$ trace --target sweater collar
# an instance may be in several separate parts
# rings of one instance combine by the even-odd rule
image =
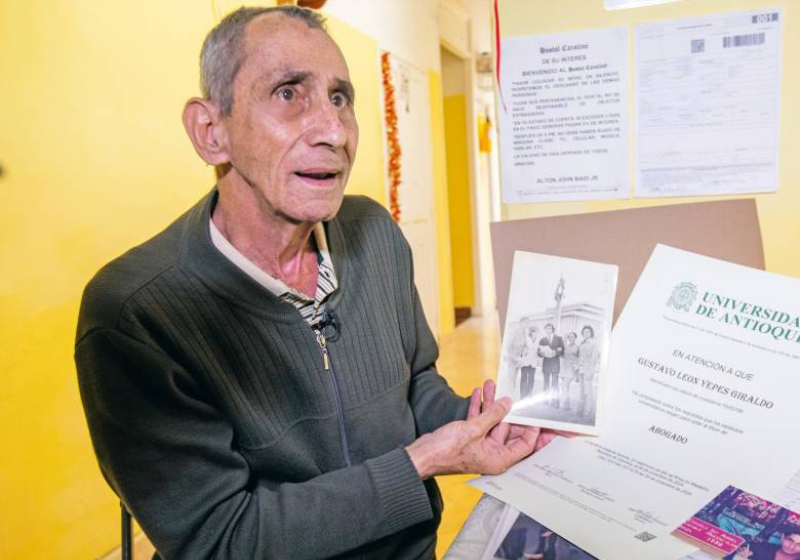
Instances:
[[[208,225],[212,211],[218,198],[216,186],[212,191],[197,203],[185,216],[180,245],[180,266],[197,276],[210,290],[235,305],[244,308],[252,313],[285,322],[302,321],[302,318],[293,305],[282,300],[241,270],[222,254],[213,244]],[[342,287],[347,280],[349,269],[345,240],[338,220],[335,218],[325,223],[330,254],[335,267],[340,288],[331,296],[330,305],[335,306],[341,295]]]

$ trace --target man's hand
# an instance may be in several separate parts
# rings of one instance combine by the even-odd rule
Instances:
[[[494,402],[496,394],[496,384],[491,380],[485,380],[483,387],[483,391],[479,388],[474,389],[472,395],[468,415],[468,420],[478,415],[485,407]],[[530,428],[526,426],[501,422],[493,428],[489,433],[489,437],[499,441],[507,442],[513,439],[521,437]],[[545,428],[534,428],[539,430],[539,432],[533,452],[538,451],[554,440],[556,436],[575,437],[575,433]]]
[[[425,434],[406,448],[411,459],[423,480],[437,475],[463,473],[499,474],[534,451],[540,431],[537,427],[510,425],[501,421],[511,408],[511,401],[507,397],[496,402],[494,382],[487,380],[482,391],[476,388],[472,395],[467,420],[452,422],[429,434]]]

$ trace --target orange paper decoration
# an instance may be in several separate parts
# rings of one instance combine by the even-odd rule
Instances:
[[[394,87],[391,82],[391,69],[389,53],[384,51],[381,56],[381,64],[384,93],[384,101],[385,119],[389,161],[388,165],[389,187],[389,198],[390,212],[396,223],[400,221],[401,212],[399,198],[399,189],[401,182],[401,149],[398,138],[398,120],[395,105]]]

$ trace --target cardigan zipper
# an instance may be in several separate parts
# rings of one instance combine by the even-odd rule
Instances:
[[[337,381],[330,358],[327,346],[327,341],[323,333],[319,330],[314,330],[317,342],[321,350],[323,361],[324,370],[329,373],[329,377],[334,398],[340,435],[341,446],[345,462],[348,467],[352,465],[345,427],[343,407]]]

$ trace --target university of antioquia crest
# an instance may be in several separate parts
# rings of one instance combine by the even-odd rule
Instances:
[[[667,303],[667,305],[679,310],[689,311],[695,300],[697,295],[697,288],[695,284],[688,282],[681,282],[680,284],[676,285]]]

